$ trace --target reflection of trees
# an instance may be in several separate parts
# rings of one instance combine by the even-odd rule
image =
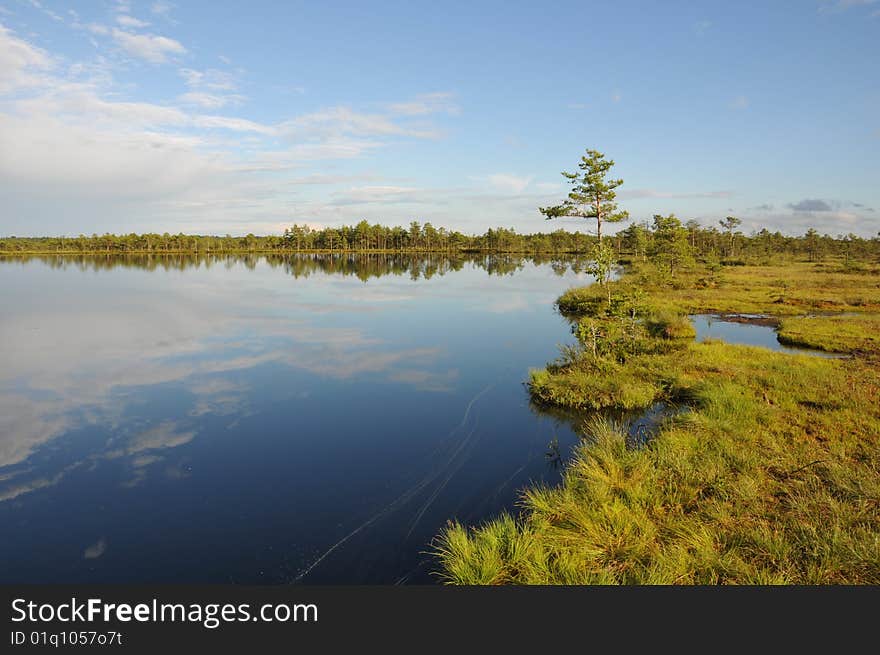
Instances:
[[[252,271],[262,261],[274,268],[280,268],[296,278],[307,277],[314,273],[353,276],[364,281],[389,275],[406,276],[414,280],[427,279],[460,270],[466,265],[483,270],[489,275],[503,276],[515,274],[529,262],[537,265],[550,264],[556,275],[563,275],[569,270],[576,273],[583,272],[587,260],[582,256],[568,257],[498,253],[445,254],[441,253],[321,253],[241,253],[213,254],[185,253],[110,255],[106,254],[46,255],[21,255],[4,257],[1,261],[19,263],[37,260],[54,269],[74,268],[83,271],[101,271],[119,268],[175,271],[219,265],[229,268],[242,264]]]

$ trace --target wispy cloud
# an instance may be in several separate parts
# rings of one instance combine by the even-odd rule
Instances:
[[[407,116],[420,116],[438,113],[444,113],[452,115],[456,115],[460,113],[460,107],[454,102],[454,94],[447,92],[436,92],[418,95],[410,101],[390,104],[389,109],[392,113]]]
[[[146,27],[150,25],[149,22],[138,19],[126,14],[121,14],[116,17],[117,23],[123,27],[136,29]]]
[[[184,54],[188,51],[180,42],[168,37],[149,34],[138,34],[114,28],[112,32],[113,39],[121,48],[131,55],[151,63],[165,63],[171,56]]]
[[[227,106],[236,106],[244,102],[244,96],[236,94],[229,94],[221,95],[192,91],[180,95],[178,98],[183,104],[195,106],[207,109],[218,109]]]
[[[513,194],[522,194],[533,180],[533,176],[523,176],[506,173],[495,173],[487,176],[486,178],[489,184],[495,189]]]
[[[276,128],[246,119],[226,116],[206,116],[194,116],[192,122],[196,127],[229,130],[241,132],[252,132],[264,135],[272,135],[276,134]]]
[[[214,91],[229,91],[237,88],[237,83],[235,75],[229,72],[216,69],[197,70],[190,68],[180,68],[178,73],[189,87],[199,89],[206,89]]]
[[[191,90],[177,97],[182,103],[209,109],[217,109],[226,106],[238,106],[246,100],[245,96],[234,92],[238,86],[237,74],[216,69],[198,70],[187,68],[183,68],[177,71]]]
[[[162,16],[167,16],[171,11],[173,7],[171,3],[163,1],[156,1],[158,2],[153,2],[150,8],[151,12],[154,14]]]
[[[300,116],[284,122],[279,126],[281,132],[291,138],[297,138],[302,136],[331,138],[346,135],[358,137],[387,136],[401,135],[422,138],[438,138],[441,132],[429,127],[419,127],[401,123],[388,116],[377,114],[360,113],[346,106],[337,106]]]
[[[292,187],[309,194],[304,184],[287,184],[272,173],[364,157],[397,141],[440,138],[444,133],[429,121],[433,114],[455,115],[456,111],[451,93],[428,93],[384,105],[382,111],[365,112],[348,105],[329,107],[266,122],[224,112],[245,105],[246,99],[238,90],[242,71],[187,67],[175,71],[188,89],[169,104],[126,99],[133,87],[115,82],[113,75],[127,66],[127,61],[108,61],[100,55],[90,62],[71,62],[54,56],[0,25],[0,93],[4,94],[5,110],[0,116],[0,190],[10,214],[33,226],[51,222],[59,202],[67,208],[65,219],[75,230],[120,229],[119,216],[143,229],[136,221],[184,221],[196,230],[229,231],[228,222],[276,232],[294,209],[308,208],[308,220],[349,220],[344,213],[361,205],[394,207],[425,201],[426,194],[410,187],[394,189],[395,184],[351,189],[346,196],[291,202]],[[127,44],[140,53],[138,59],[159,62],[184,48],[130,31],[107,27],[108,36],[128,35],[147,39]],[[379,181],[378,177],[348,174],[347,180]],[[5,229],[21,232],[25,224],[15,219]],[[431,201],[442,205],[446,200],[434,195]],[[95,31],[78,22],[74,29]]]
[[[364,186],[352,188],[334,197],[332,203],[336,205],[368,204],[383,203],[398,203],[417,202],[421,199],[419,196],[420,188],[386,185],[384,186]]]
[[[43,3],[38,0],[28,0],[29,4],[56,22],[60,22],[64,20],[63,17],[52,10],[46,7]]]

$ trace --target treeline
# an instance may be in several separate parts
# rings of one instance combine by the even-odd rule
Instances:
[[[69,237],[0,237],[0,253],[47,253],[128,254],[289,252],[460,253],[584,254],[592,252],[597,238],[588,234],[558,230],[548,233],[521,234],[510,228],[492,228],[480,235],[466,235],[458,231],[412,222],[409,227],[378,225],[362,221],[356,225],[318,229],[294,224],[281,235],[257,236],[250,234],[241,237],[151,233],[119,235],[111,234]],[[699,258],[714,257],[728,264],[773,259],[783,255],[817,261],[829,256],[855,260],[880,258],[880,235],[867,239],[853,234],[833,236],[810,229],[802,236],[790,236],[764,229],[747,235],[737,229],[741,223],[735,217],[728,217],[715,226],[705,226],[695,221],[677,222],[686,234],[690,251]],[[657,227],[646,222],[633,222],[606,240],[619,256],[647,256],[656,249]]]
[[[646,222],[632,223],[612,237],[617,253],[648,257],[659,250],[657,242],[658,233],[667,239],[670,225],[678,238],[685,242],[691,254],[702,259],[715,258],[726,264],[769,262],[781,256],[789,256],[810,261],[818,261],[830,256],[848,261],[880,258],[880,233],[872,238],[864,238],[854,234],[833,236],[819,233],[811,228],[802,236],[790,236],[764,229],[747,235],[736,229],[741,224],[738,218],[728,217],[720,221],[718,227],[712,226],[707,227],[693,220],[682,223],[672,215],[665,217],[657,215],[652,224]]]
[[[288,248],[295,251],[323,250],[445,252],[464,251],[515,252],[519,253],[566,252],[571,253],[586,252],[595,241],[595,237],[579,232],[569,232],[561,229],[550,233],[519,234],[512,228],[491,228],[481,235],[466,235],[458,231],[435,227],[430,223],[411,222],[408,228],[397,226],[389,227],[362,221],[356,225],[333,228],[313,229],[307,226],[294,225],[285,231],[282,239]]]
[[[280,251],[307,252],[438,252],[576,253],[588,251],[596,238],[586,234],[561,230],[546,234],[542,233],[525,235],[518,234],[512,229],[501,228],[489,229],[482,235],[466,235],[458,231],[435,227],[430,223],[413,222],[407,227],[378,225],[362,221],[356,225],[318,229],[296,224],[286,229],[282,235],[258,236],[251,234],[242,237],[152,233],[119,235],[111,234],[69,237],[9,237],[0,239],[0,252],[65,253],[99,253],[262,252]]]

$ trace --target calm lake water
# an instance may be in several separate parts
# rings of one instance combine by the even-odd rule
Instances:
[[[531,409],[523,383],[530,367],[540,367],[557,355],[556,344],[571,340],[567,322],[553,311],[552,302],[566,287],[588,283],[591,278],[564,262],[542,263],[502,257],[474,260],[372,256],[338,258],[117,258],[0,260],[0,582],[126,582],[361,583],[432,582],[436,563],[425,551],[448,518],[475,523],[515,506],[519,489],[534,481],[557,482],[559,473],[546,454],[554,436],[566,453],[577,440],[568,423]]]

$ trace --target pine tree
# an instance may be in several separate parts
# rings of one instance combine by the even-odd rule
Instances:
[[[599,242],[602,240],[602,223],[616,223],[630,218],[627,211],[619,211],[615,202],[616,194],[615,189],[623,183],[623,179],[606,179],[610,170],[614,165],[614,160],[605,160],[605,155],[595,150],[587,149],[586,155],[582,156],[578,166],[581,172],[569,173],[561,173],[571,185],[571,189],[566,200],[561,205],[538,208],[547,219],[569,216],[596,220],[596,232]]]

